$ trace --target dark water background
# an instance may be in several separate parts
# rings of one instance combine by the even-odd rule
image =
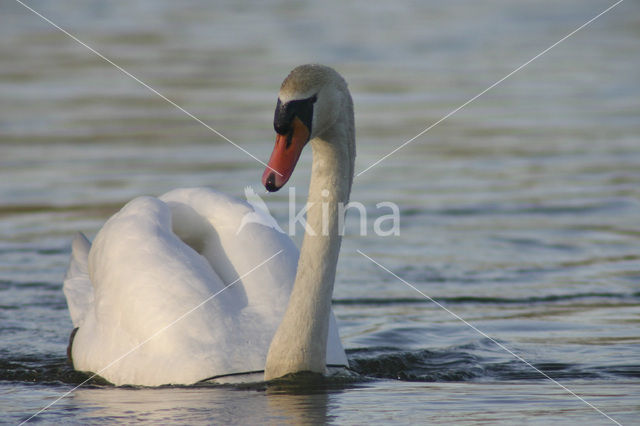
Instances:
[[[333,303],[351,364],[363,377],[345,382],[307,383],[299,386],[115,388],[96,382],[81,387],[34,419],[45,422],[256,423],[330,422],[352,424],[383,422],[532,423],[605,424],[611,421],[356,252],[361,250],[615,419],[626,424],[638,423],[640,411],[640,10],[637,1],[626,1],[385,161],[355,179],[352,199],[364,203],[369,214],[366,237],[359,235],[356,215],[351,216],[341,255]],[[612,4],[605,1],[326,2],[86,1],[29,1],[30,5],[263,160],[268,158],[274,138],[271,122],[278,84],[294,65],[319,61],[337,67],[349,81],[356,107],[358,150],[356,169],[360,171]],[[71,324],[61,286],[73,233],[79,229],[93,237],[103,222],[129,199],[142,194],[158,195],[174,187],[209,185],[241,197],[244,185],[258,187],[262,166],[12,0],[0,2],[0,404],[1,422],[18,423],[85,380],[65,365],[65,348]],[[374,207],[381,201],[395,202],[401,209],[401,235],[383,238],[373,233],[373,220],[385,212]],[[306,152],[291,182],[303,204],[311,155]],[[265,197],[276,218],[287,227],[287,192]]]

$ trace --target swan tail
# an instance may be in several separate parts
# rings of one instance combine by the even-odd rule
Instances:
[[[74,238],[72,244],[72,251],[70,263],[64,279],[63,290],[66,297],[72,321],[74,327],[79,327],[85,318],[86,314],[93,302],[93,288],[89,277],[88,266],[88,256],[91,244],[84,234],[78,232]]]

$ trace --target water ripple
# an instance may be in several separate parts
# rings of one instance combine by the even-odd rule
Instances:
[[[596,300],[600,302],[604,300],[610,300],[623,301],[627,303],[635,301],[640,301],[640,292],[623,294],[621,293],[590,292],[572,294],[539,296],[516,298],[490,297],[474,296],[444,297],[437,297],[432,299],[443,304],[528,304],[558,302],[580,300]],[[358,298],[348,299],[333,299],[333,305],[373,305],[377,306],[392,305],[425,304],[430,304],[434,302],[424,298]]]
[[[348,351],[352,368],[362,375],[380,378],[425,382],[442,382],[487,381],[547,380],[544,376],[529,366],[515,359],[495,363],[495,357],[477,353],[487,342],[477,345],[467,345],[441,350],[425,350],[405,351],[390,347],[367,348]],[[603,366],[572,363],[548,362],[531,363],[538,369],[554,379],[583,379],[640,378],[640,364],[624,364]]]

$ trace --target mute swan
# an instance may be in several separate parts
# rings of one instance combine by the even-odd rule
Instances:
[[[313,160],[309,193],[308,225],[300,254],[289,237],[270,226],[248,222],[239,230],[243,216],[257,212],[249,204],[208,188],[176,189],[157,198],[142,196],[131,201],[105,223],[92,244],[80,233],[73,241],[70,265],[63,285],[74,328],[67,351],[75,369],[97,373],[115,385],[137,385],[190,384],[210,378],[260,372],[264,381],[300,371],[326,373],[328,365],[349,366],[330,305],[341,238],[338,229],[338,204],[348,202],[353,176],[355,152],[353,105],[346,83],[336,71],[323,65],[305,65],[295,68],[282,83],[275,112],[276,144],[261,181],[268,191],[277,191],[289,180],[304,145],[312,143]]]

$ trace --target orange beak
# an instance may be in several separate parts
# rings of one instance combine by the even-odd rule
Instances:
[[[294,117],[290,132],[284,135],[277,134],[276,139],[275,146],[267,166],[262,177],[262,183],[269,192],[275,192],[285,185],[291,176],[303,149],[310,137],[309,129],[298,117]]]

